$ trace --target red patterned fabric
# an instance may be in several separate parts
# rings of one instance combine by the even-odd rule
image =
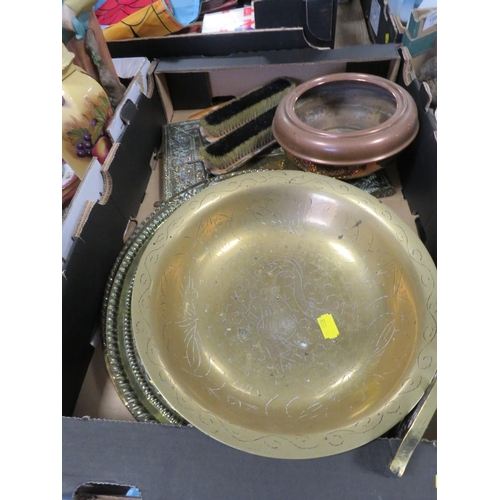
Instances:
[[[139,10],[152,4],[155,0],[107,0],[102,6],[95,10],[96,16],[101,26],[108,26],[120,22],[121,20]]]

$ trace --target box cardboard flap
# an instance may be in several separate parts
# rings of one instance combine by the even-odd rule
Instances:
[[[129,103],[137,103],[141,94],[149,95],[150,91],[149,79],[149,75],[154,69],[154,65],[147,58],[125,58],[112,61],[120,78],[126,79],[132,76],[132,80],[128,86],[123,98],[115,109],[113,118],[107,127],[106,131],[113,142],[119,141],[126,127],[126,123],[122,118],[122,113],[123,107]]]
[[[73,244],[74,238],[78,237],[80,231],[83,224],[84,224],[89,212],[95,203],[105,204],[110,195],[111,189],[109,181],[106,181],[106,176],[97,158],[93,158],[84,177],[81,182],[65,215],[62,225],[62,255],[63,271],[69,258]]]
[[[62,369],[63,379],[62,398],[63,415],[71,415],[73,411],[93,350],[91,343],[93,333],[97,325],[107,279],[119,249],[123,246],[123,228],[126,222],[113,204],[101,205],[97,203],[93,205],[79,234],[75,241],[62,276]]]
[[[398,43],[400,42],[400,31],[394,17],[390,14],[387,0],[361,0],[362,6],[367,23],[368,29],[372,42],[377,44]]]
[[[396,44],[353,46],[334,50],[300,49],[289,51],[272,50],[261,52],[247,52],[231,56],[231,65],[228,66],[226,57],[206,57],[200,56],[163,58],[159,60],[156,69],[156,74],[164,75],[174,109],[194,109],[207,108],[213,104],[212,97],[230,95],[237,95],[264,84],[278,76],[287,76],[300,82],[331,73],[346,71],[358,71],[376,74],[389,79],[395,79],[394,68],[399,66],[400,58]],[[193,95],[192,88],[197,88],[196,96]]]
[[[306,499],[329,499],[356,500],[375,497],[382,499],[436,499],[437,452],[435,442],[423,441],[418,445],[403,477],[396,478],[387,473],[388,464],[400,443],[399,439],[379,438],[362,447],[336,455],[313,460],[271,459],[243,452],[222,444],[193,427],[176,427],[152,423],[118,422],[71,418],[62,418],[63,439],[62,462],[63,498],[71,499],[76,488],[85,482],[135,485],[144,500],[189,499],[247,500]]]
[[[324,47],[329,47],[333,48],[334,44],[337,13],[337,0],[306,0],[306,37],[313,46]]]
[[[292,27],[302,27],[304,31],[304,36],[310,46],[320,48],[334,48],[336,22],[337,18],[337,0],[257,0],[253,2],[255,14],[255,23],[256,29],[267,28]]]
[[[433,8],[429,9],[414,9],[411,13],[406,30],[410,39],[415,39],[418,37],[424,36],[430,33],[437,31],[437,8]]]
[[[403,194],[407,200],[414,214],[418,214],[417,223],[419,234],[432,258],[437,262],[437,170],[436,166],[437,150],[437,124],[429,109],[429,102],[430,96],[425,86],[421,84],[415,76],[411,63],[411,57],[406,47],[401,47],[401,56],[404,62],[401,66],[397,81],[397,83],[407,90],[416,102],[419,119],[419,131],[414,141],[404,150],[398,163],[398,170],[401,181]]]
[[[100,199],[100,203],[84,204],[79,213],[78,234],[72,236],[71,248],[67,252],[62,278],[63,415],[72,415],[92,352],[91,338],[100,320],[100,314],[105,287],[114,262],[123,246],[125,236],[130,220],[136,216],[145,193],[152,170],[150,157],[160,148],[165,120],[158,92],[153,84],[151,97],[141,93],[133,109],[119,142],[115,143],[102,168],[106,175],[108,189],[105,200]],[[98,190],[98,183],[92,186]],[[124,109],[130,109],[128,104]]]
[[[220,33],[170,35],[165,37],[138,38],[129,40],[111,41],[106,42],[113,58],[134,57],[146,57],[150,60],[172,57],[206,56],[204,57],[223,56],[251,51],[263,51],[271,49],[286,50],[310,47],[304,37],[303,27],[284,27],[275,29],[262,29],[236,32]]]

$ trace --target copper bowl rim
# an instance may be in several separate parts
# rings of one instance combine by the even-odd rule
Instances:
[[[419,130],[418,111],[414,100],[406,90],[394,82],[378,76],[359,73],[337,73],[313,79],[299,85],[282,99],[278,106],[273,122],[272,128],[275,139],[288,153],[301,159],[323,165],[357,165],[378,161],[396,155],[412,142]],[[295,111],[295,106],[298,99],[311,89],[333,82],[347,82],[364,82],[377,86],[389,92],[396,102],[396,109],[390,117],[378,126],[355,131],[341,132],[329,132],[314,128],[300,120]]]

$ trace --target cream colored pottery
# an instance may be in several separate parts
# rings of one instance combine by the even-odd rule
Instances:
[[[101,163],[104,161],[111,145],[109,138],[105,134],[105,127],[112,114],[112,108],[106,93],[98,82],[73,63],[74,54],[68,51],[63,43],[62,48],[62,157],[71,167],[79,178],[83,178],[93,156],[97,157]]]

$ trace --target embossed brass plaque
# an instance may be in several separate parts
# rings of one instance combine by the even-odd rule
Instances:
[[[307,172],[269,171],[243,174],[207,187],[177,208],[154,232],[139,262],[132,289],[131,322],[136,352],[148,378],[163,401],[183,418],[217,440],[250,453],[279,458],[311,458],[335,454],[360,446],[385,433],[402,419],[421,398],[436,370],[436,267],[419,238],[394,212],[370,195],[346,183]]]

